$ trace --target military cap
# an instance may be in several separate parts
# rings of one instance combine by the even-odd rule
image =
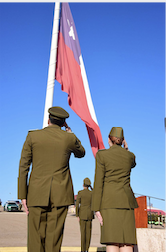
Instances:
[[[123,128],[119,127],[112,127],[111,132],[110,130],[109,136],[117,137],[120,138],[124,138]]]
[[[90,186],[91,184],[91,182],[89,178],[85,178],[83,182],[84,184],[85,185]]]
[[[48,109],[48,112],[52,118],[58,120],[62,120],[68,118],[69,116],[68,112],[63,109],[63,108],[56,106],[54,107],[52,107]]]

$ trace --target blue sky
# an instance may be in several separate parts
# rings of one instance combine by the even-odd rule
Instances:
[[[114,126],[123,127],[126,140],[131,151],[136,155],[137,166],[132,170],[131,179],[131,184],[134,192],[159,198],[165,198],[165,130],[164,126],[165,106],[165,3],[69,3],[76,27],[90,88],[93,103],[103,139],[106,148],[108,148],[107,140],[110,129]],[[44,111],[52,27],[53,21],[54,3],[0,3],[0,108],[0,116],[1,120],[0,129],[0,197],[3,203],[10,199],[17,199],[17,182],[19,161],[22,147],[29,129],[42,129]],[[86,156],[82,159],[75,159],[72,154],[70,163],[75,195],[82,187],[83,179],[89,176],[93,185],[95,166],[95,160],[90,145],[85,125],[81,120],[70,108],[67,102],[67,94],[61,91],[61,85],[55,80],[53,105],[62,107],[68,111],[70,116],[67,122],[82,143],[86,150]],[[153,206],[164,209],[166,204],[162,201],[152,199]]]

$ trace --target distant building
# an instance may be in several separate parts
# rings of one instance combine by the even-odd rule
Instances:
[[[147,206],[147,212],[150,213],[150,212],[154,214],[162,215],[163,217],[163,215],[166,216],[166,212],[160,209],[152,207],[151,205],[151,207]]]

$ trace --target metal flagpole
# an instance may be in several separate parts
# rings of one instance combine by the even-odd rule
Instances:
[[[56,2],[55,4],[54,17],[52,33],[52,37],[50,54],[49,67],[48,71],[47,88],[46,93],[45,106],[43,122],[43,128],[47,126],[48,124],[48,110],[51,106],[52,108],[53,100],[54,87],[55,77],[56,62],[57,46],[58,40],[59,22],[60,6],[60,2]]]

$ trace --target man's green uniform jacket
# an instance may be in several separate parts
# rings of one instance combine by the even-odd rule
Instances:
[[[51,202],[53,202],[54,206],[64,206],[74,204],[73,186],[69,166],[69,161],[71,153],[74,153],[74,156],[80,158],[85,155],[85,151],[78,138],[72,133],[67,132],[63,130],[57,125],[51,125],[43,129],[32,131],[28,133],[27,137],[22,150],[20,162],[19,166],[18,189],[18,199],[27,199],[27,206],[47,206],[49,202],[49,198],[51,198]],[[29,184],[28,183],[28,174],[31,163],[32,163],[32,171],[30,175]]]

